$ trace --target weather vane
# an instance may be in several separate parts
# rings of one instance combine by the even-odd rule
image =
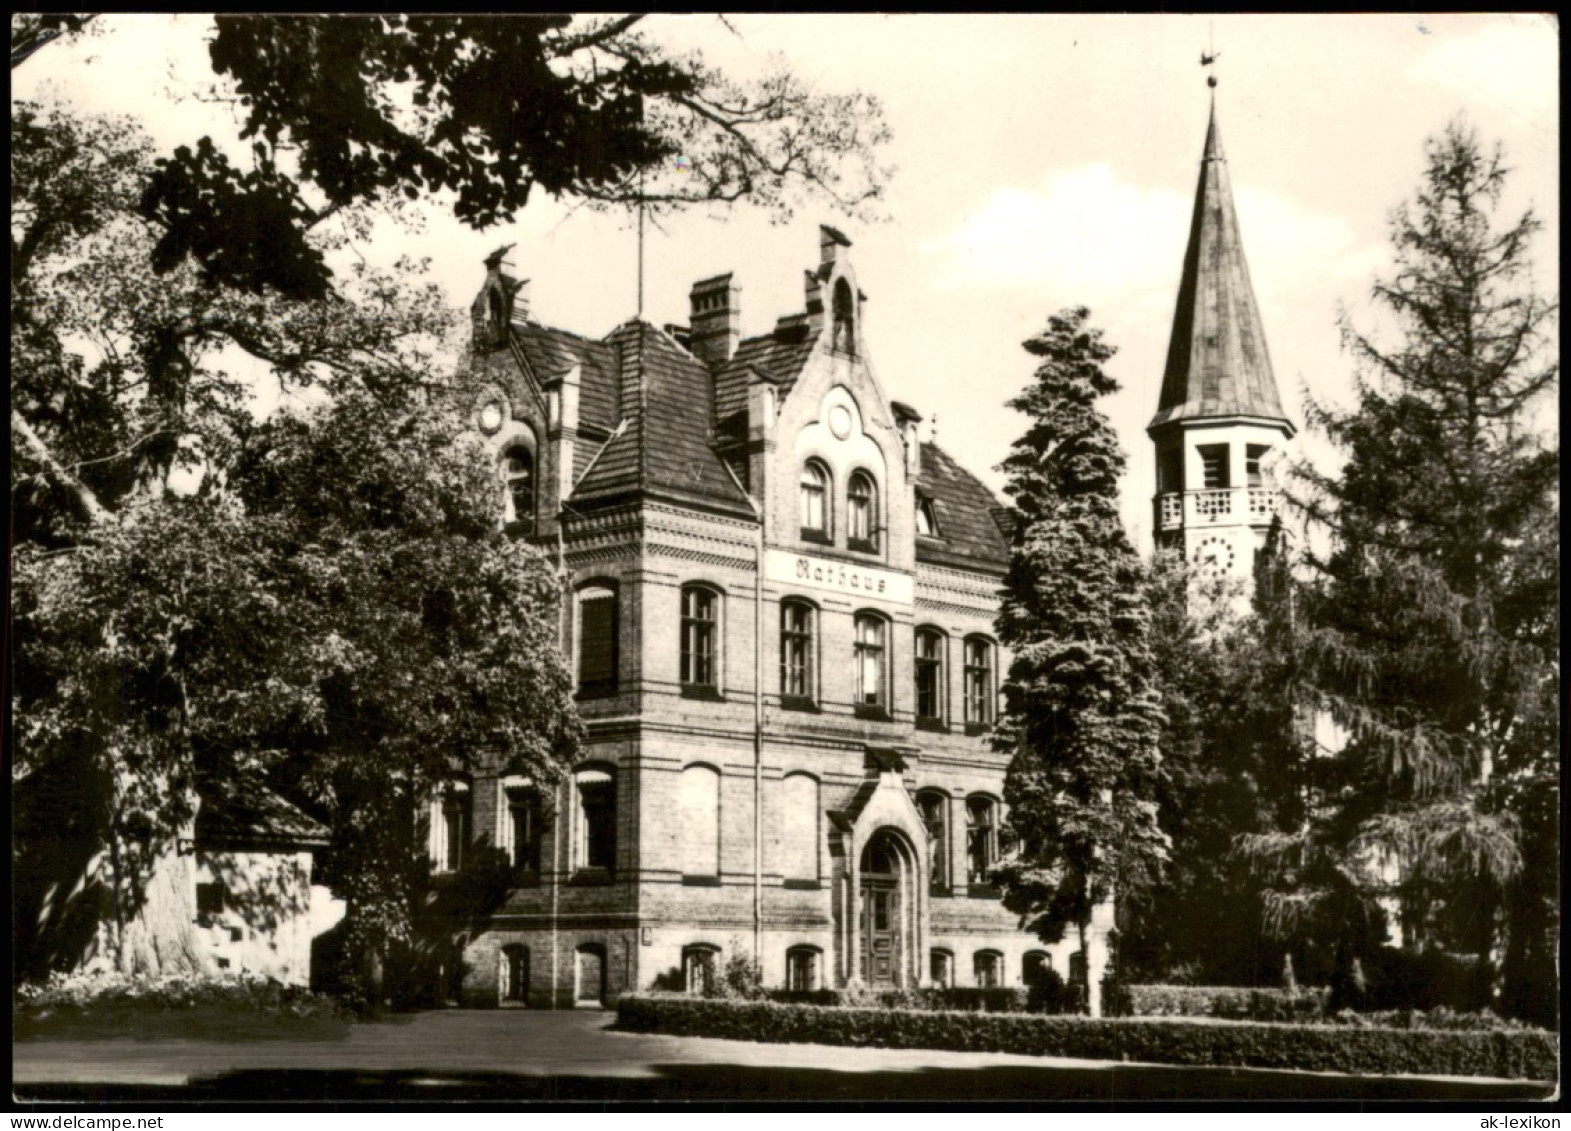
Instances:
[[[1201,52],[1200,61],[1202,67],[1213,67],[1220,56],[1220,52],[1214,49],[1214,25],[1208,25],[1208,47]],[[1215,71],[1207,72],[1207,86],[1214,90],[1219,83]]]

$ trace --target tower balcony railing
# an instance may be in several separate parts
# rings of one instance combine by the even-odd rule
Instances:
[[[1280,502],[1279,491],[1268,487],[1241,487],[1161,493],[1155,497],[1157,526],[1158,531],[1178,530],[1185,527],[1232,522],[1266,524],[1278,513]]]

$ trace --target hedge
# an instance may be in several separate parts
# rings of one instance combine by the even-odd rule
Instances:
[[[1559,1060],[1557,1036],[1543,1031],[1487,1032],[1407,1030],[1158,1019],[1092,1019],[1087,1017],[843,1008],[763,1002],[728,1002],[692,998],[627,995],[618,1002],[618,1027],[624,1030],[771,1042],[975,1051],[1198,1066],[1260,1067],[1349,1073],[1484,1076],[1511,1079],[1556,1080]]]
[[[1009,1013],[1030,1011],[1030,992],[1024,987],[979,988],[975,987],[931,987],[909,990],[878,991],[835,989],[808,991],[767,990],[767,1000],[779,1003],[840,1007],[909,1010],[940,1010],[970,1012]]]
[[[22,983],[13,994],[13,1036],[17,1039],[58,1039],[127,1035],[221,1040],[278,1037],[342,1036],[354,1018],[347,1006],[334,998],[253,975],[215,976],[200,975],[130,976],[111,971],[53,974],[46,983]]]
[[[1234,1020],[1285,1022],[1309,1022],[1324,1016],[1329,992],[1326,988],[1304,988],[1292,993],[1280,988],[1218,986],[1130,984],[1122,987],[1130,1015],[1141,1017],[1210,1017]]]

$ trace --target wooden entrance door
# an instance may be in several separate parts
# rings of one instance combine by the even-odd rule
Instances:
[[[898,956],[897,934],[899,896],[895,881],[886,878],[866,877],[862,885],[862,925],[863,951],[861,965],[862,978],[869,986],[894,986]]]

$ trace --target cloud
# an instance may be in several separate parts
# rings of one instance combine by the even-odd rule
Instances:
[[[1487,99],[1530,116],[1552,111],[1557,103],[1558,47],[1556,32],[1542,17],[1516,17],[1487,25],[1469,34],[1441,39],[1408,67],[1405,77],[1412,82],[1441,85],[1470,98]]]
[[[1345,282],[1367,280],[1388,262],[1389,252],[1384,243],[1362,243],[1345,217],[1308,212],[1295,202],[1275,194],[1235,187],[1235,204],[1247,259],[1257,291],[1263,291],[1280,300],[1307,292],[1340,291]]]
[[[1037,190],[1001,187],[950,232],[925,242],[922,254],[938,260],[937,285],[940,289],[1044,289],[1095,307],[1113,301],[1120,305],[1170,304],[1177,282],[1190,221],[1191,198],[1168,189],[1148,189],[1119,179],[1109,165],[1100,163],[1054,173]],[[1318,287],[1368,275],[1382,263],[1383,250],[1360,242],[1352,226],[1340,216],[1311,213],[1287,197],[1235,186],[1235,201],[1256,287],[1280,296],[1301,292],[1310,279]]]
[[[1170,261],[1180,256],[1187,225],[1187,203],[1179,194],[1165,190],[1148,190],[1119,180],[1108,164],[1100,163],[1052,174],[1037,191],[1003,186],[950,232],[924,243],[923,254],[940,260],[937,285],[940,289],[1046,287],[1082,296],[1091,304],[1106,296],[1160,284],[1176,273],[1176,264],[1164,263],[1159,249],[1171,249]]]

